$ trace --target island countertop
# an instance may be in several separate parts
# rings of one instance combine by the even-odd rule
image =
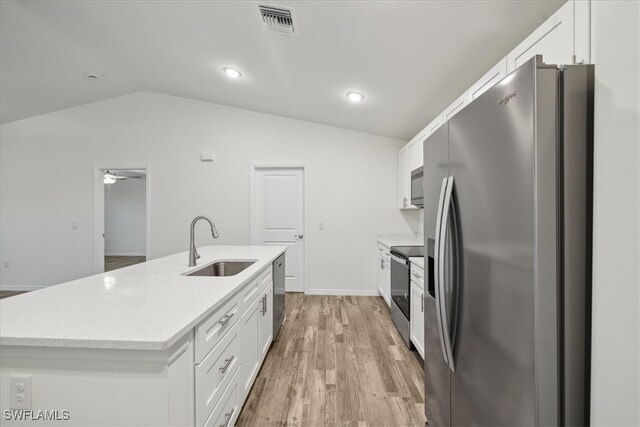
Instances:
[[[287,249],[283,246],[207,246],[197,249],[201,256],[196,267],[187,267],[188,253],[184,252],[153,260],[121,269],[99,274],[0,300],[0,346],[33,346],[146,350],[166,350],[217,308]],[[235,276],[225,277],[189,277],[184,275],[220,260],[255,260],[256,262]]]

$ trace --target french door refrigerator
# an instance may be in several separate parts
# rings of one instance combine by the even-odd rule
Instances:
[[[506,425],[588,425],[591,258],[593,65],[548,66],[538,56],[527,62],[467,106],[424,142],[424,222],[425,244],[434,246],[427,258],[428,291],[425,300],[425,412],[429,426]]]

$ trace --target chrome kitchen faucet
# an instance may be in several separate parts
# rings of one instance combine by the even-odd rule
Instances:
[[[213,221],[209,218],[205,216],[197,216],[192,222],[190,228],[190,241],[189,258],[189,262],[188,266],[191,267],[196,265],[196,260],[200,258],[195,245],[194,232],[196,223],[200,220],[206,220],[210,224],[212,236],[214,238],[218,238],[219,236],[215,225]]]

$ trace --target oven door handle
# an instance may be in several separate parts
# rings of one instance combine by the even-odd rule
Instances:
[[[399,263],[404,265],[408,265],[408,260],[397,256],[395,254],[391,253],[390,256],[392,260]]]

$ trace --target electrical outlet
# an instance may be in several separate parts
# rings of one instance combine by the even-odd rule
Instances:
[[[71,225],[72,229],[78,229],[78,223],[77,221],[73,221]]]
[[[9,268],[10,265],[9,260],[10,259],[4,259],[4,263],[3,261],[4,268]]]
[[[319,222],[318,227],[319,230],[325,230],[325,223],[323,222]]]
[[[31,409],[31,375],[12,375],[10,378],[10,409]]]

